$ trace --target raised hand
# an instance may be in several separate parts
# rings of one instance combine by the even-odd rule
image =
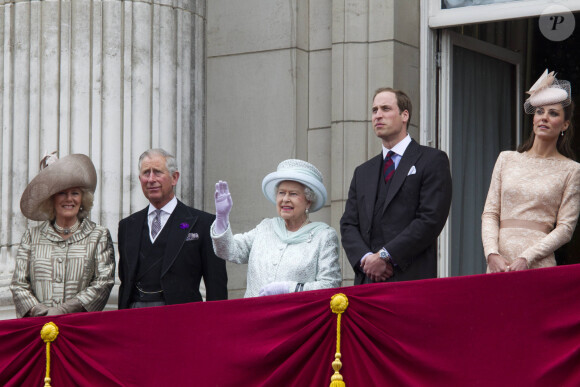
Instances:
[[[216,214],[216,219],[214,229],[215,233],[219,235],[226,231],[228,227],[229,221],[229,216],[233,203],[229,190],[227,181],[219,181],[216,184],[216,190],[214,196],[215,200]]]

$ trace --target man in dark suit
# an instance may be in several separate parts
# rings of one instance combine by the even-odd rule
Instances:
[[[373,99],[372,121],[375,134],[382,140],[383,152],[356,168],[350,187],[344,214],[341,219],[342,245],[355,272],[355,284],[375,282],[412,280],[437,277],[437,256],[436,241],[446,221],[450,209],[452,188],[448,156],[443,151],[420,145],[410,138],[407,131],[412,109],[410,98],[403,92],[389,88],[382,88],[377,90]]]
[[[139,177],[143,192],[150,203],[148,207],[120,221],[118,235],[119,259],[119,276],[121,283],[119,290],[119,309],[176,304],[198,301],[202,301],[199,285],[202,277],[205,283],[207,300],[220,300],[227,299],[227,275],[224,260],[215,256],[210,235],[210,227],[216,216],[187,206],[175,198],[174,189],[179,177],[175,158],[162,149],[152,149],[143,153],[139,160]]]

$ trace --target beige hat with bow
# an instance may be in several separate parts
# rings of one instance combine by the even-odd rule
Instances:
[[[571,104],[571,86],[569,81],[565,80],[558,80],[555,76],[555,71],[549,72],[547,68],[544,72],[527,93],[531,96],[524,102],[524,111],[528,114],[534,114],[537,107],[553,104],[560,103],[565,107]]]
[[[29,183],[21,197],[20,207],[23,214],[30,220],[44,221],[49,219],[49,215],[41,210],[42,203],[57,193],[70,188],[77,187],[84,188],[94,193],[97,182],[97,177],[95,168],[89,157],[83,154],[72,154],[59,159],[53,156],[48,159],[56,160],[44,167],[33,180]]]

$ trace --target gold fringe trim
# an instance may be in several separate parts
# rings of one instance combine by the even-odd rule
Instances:
[[[331,299],[330,306],[333,313],[337,314],[337,341],[336,348],[335,359],[332,363],[332,367],[335,371],[331,379],[330,387],[345,387],[345,383],[342,376],[339,372],[342,366],[341,359],[340,347],[341,335],[341,316],[346,310],[348,306],[348,299],[346,295],[341,293],[339,293],[332,296]]]
[[[50,387],[51,378],[50,377],[50,343],[54,341],[57,337],[59,333],[58,327],[52,322],[50,322],[45,324],[41,330],[40,334],[42,339],[46,344],[46,375],[44,380],[45,384],[44,387]]]

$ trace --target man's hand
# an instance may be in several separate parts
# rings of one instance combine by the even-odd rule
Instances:
[[[391,264],[380,258],[379,252],[366,256],[366,257],[361,264],[361,267],[365,274],[374,282],[384,282],[393,275],[393,267]]]

